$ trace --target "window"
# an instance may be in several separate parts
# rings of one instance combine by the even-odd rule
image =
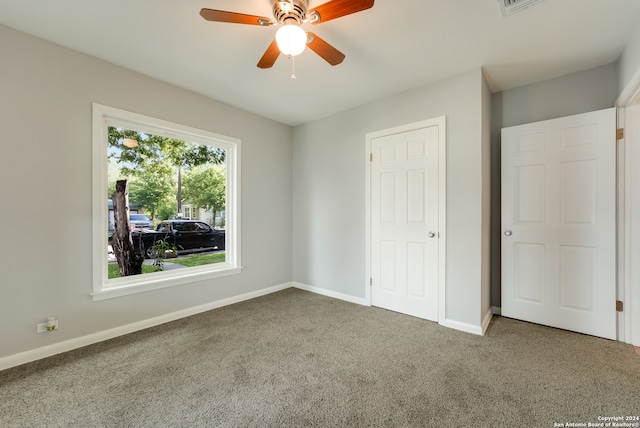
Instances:
[[[92,179],[93,203],[93,300],[99,300],[240,273],[240,224],[239,193],[240,140],[233,138],[93,103],[93,175]],[[137,249],[148,257],[154,257],[153,245],[160,241],[172,245],[181,258],[202,251],[214,251],[217,262],[208,261],[195,266],[185,262],[176,269],[164,269],[162,257],[154,269],[144,266],[143,274],[114,277],[113,254],[109,249],[115,223],[110,186],[115,177],[126,180],[129,185],[131,236]],[[144,188],[156,193],[161,186],[146,172],[153,171],[158,176],[158,165],[165,165],[163,176],[171,173],[171,164],[176,168],[179,180],[167,179],[174,183],[173,198],[176,206],[162,209],[139,189]],[[214,224],[210,227],[201,221],[190,220],[199,207],[213,219],[224,212],[225,219],[223,228]],[[175,153],[185,147],[205,160],[196,162],[193,155],[183,156],[176,160]],[[186,236],[180,236],[179,229],[192,230]],[[206,153],[217,153],[219,156],[206,157]],[[171,192],[170,185],[164,192]],[[184,202],[188,207],[179,207]]]

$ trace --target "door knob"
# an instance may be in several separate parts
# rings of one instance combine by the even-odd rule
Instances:
[[[437,235],[432,231],[429,231],[431,232],[428,232],[428,236],[429,238],[433,238]]]
[[[512,235],[512,231],[510,230],[506,230],[504,233],[505,236],[510,236]]]

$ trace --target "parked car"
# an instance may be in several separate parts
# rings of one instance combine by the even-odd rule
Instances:
[[[191,252],[202,249],[212,249],[225,250],[225,229],[217,229],[204,222],[196,220],[167,220],[159,223],[155,230],[137,230],[132,232],[132,238],[136,247],[141,247],[146,258],[152,258],[152,248],[155,242],[162,240],[178,247],[178,253]]]
[[[151,220],[146,215],[142,214],[130,214],[129,218],[131,230],[138,229],[152,229],[153,227]]]

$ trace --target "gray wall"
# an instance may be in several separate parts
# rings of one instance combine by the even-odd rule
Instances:
[[[638,24],[634,32],[628,42],[619,60],[619,72],[618,93],[620,94],[631,85],[633,86],[636,73],[640,72],[640,24]]]
[[[483,186],[489,187],[483,180],[482,100],[484,80],[481,70],[476,70],[403,93],[294,128],[293,165],[293,206],[294,212],[293,281],[354,297],[364,298],[366,293],[365,166],[365,137],[367,133],[441,116],[447,116],[447,292],[446,316],[449,320],[478,327],[482,317],[482,262],[488,262],[488,253],[483,259],[482,234],[483,224],[489,224],[483,209]]]
[[[492,213],[491,198],[491,176],[492,172],[491,149],[491,142],[492,96],[487,82],[485,78],[482,87],[482,181],[483,185],[482,212],[483,216],[482,231],[482,292],[481,296],[482,300],[481,307],[484,314],[491,309],[491,220]]]
[[[0,171],[2,242],[0,249],[0,358],[10,355],[249,292],[291,282],[292,201],[291,194],[291,128],[184,90],[10,29],[0,25],[0,117],[1,141]],[[103,104],[242,139],[242,255],[245,268],[242,274],[96,302],[89,295],[92,289],[91,228],[91,102]],[[60,319],[60,330],[51,334],[36,334],[34,325],[52,314]]]
[[[501,128],[593,111],[613,107],[618,94],[618,63],[603,66],[563,76],[542,82],[524,86],[493,94],[492,109],[492,130],[491,147],[492,181],[491,200],[492,209],[491,228],[491,305],[501,307],[500,254],[501,233],[500,228],[500,160]]]

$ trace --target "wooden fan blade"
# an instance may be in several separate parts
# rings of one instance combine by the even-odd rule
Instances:
[[[238,13],[219,10],[217,10],[202,8],[199,14],[205,19],[209,21],[233,23],[253,25],[268,25],[271,21],[270,19],[263,17]]]
[[[319,16],[319,20],[311,23],[317,24],[341,17],[347,15],[365,10],[374,6],[374,0],[332,0],[317,7],[310,11],[309,14],[316,12]]]
[[[309,32],[307,34],[309,35],[311,40],[307,44],[307,46],[333,66],[337,65],[343,62],[345,58],[344,54],[313,33]]]
[[[257,65],[260,68],[264,69],[272,67],[277,59],[280,53],[280,51],[278,47],[275,38],[267,49]]]

